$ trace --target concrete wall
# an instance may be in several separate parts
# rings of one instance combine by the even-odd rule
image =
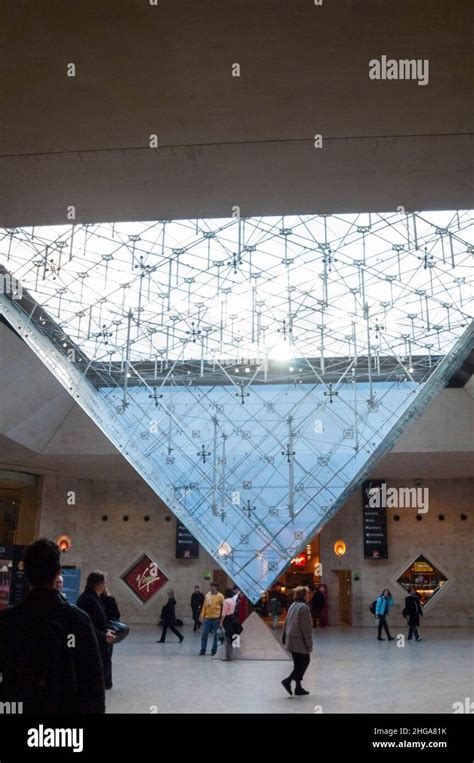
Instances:
[[[319,6],[308,0],[161,0],[155,7],[145,0],[82,0],[78,2],[11,1],[2,4],[4,108],[0,128],[0,226],[68,223],[67,206],[76,207],[76,221],[229,217],[235,204],[240,206],[242,216],[318,212],[395,211],[400,204],[410,210],[468,208],[472,206],[471,0],[398,0],[389,4],[380,0],[326,0]],[[369,80],[369,61],[384,54],[395,59],[429,59],[430,84],[419,87],[416,81]],[[160,149],[149,149],[150,134],[158,135]],[[323,135],[323,148],[314,149],[314,134]],[[76,65],[76,77],[67,77],[67,63]],[[241,64],[240,77],[232,77],[232,63]]]
[[[357,492],[321,532],[321,558],[323,565],[323,581],[329,585],[330,624],[339,624],[339,597],[338,578],[334,571],[347,569],[352,571],[352,624],[356,626],[373,626],[375,620],[369,611],[369,605],[385,587],[389,587],[396,601],[390,619],[398,632],[407,625],[401,615],[405,596],[403,590],[395,581],[404,569],[421,553],[444,573],[449,582],[424,609],[423,626],[471,625],[474,614],[474,599],[472,591],[473,521],[472,501],[474,494],[474,480],[463,479],[459,480],[424,480],[421,486],[429,488],[429,509],[418,522],[416,508],[387,509],[389,560],[363,560],[362,501],[361,490]],[[343,539],[347,547],[346,554],[339,560],[334,553],[333,546],[337,539]],[[387,487],[415,487],[415,482],[405,481],[401,483],[387,481]],[[395,513],[401,517],[398,523],[392,519]],[[445,514],[444,522],[438,519],[438,514]],[[464,522],[459,518],[463,513],[468,516]],[[354,572],[359,573],[360,580],[354,580]]]
[[[44,478],[41,502],[41,517],[39,535],[55,539],[64,534],[71,536],[72,547],[63,557],[63,564],[80,566],[82,572],[81,585],[85,584],[86,575],[95,568],[107,572],[109,591],[116,597],[123,619],[130,623],[156,623],[169,588],[173,588],[177,602],[177,616],[182,619],[190,619],[189,601],[194,585],[200,585],[202,590],[208,590],[208,583],[204,579],[204,572],[214,570],[218,566],[201,547],[199,560],[175,560],[176,520],[144,482],[115,482],[111,479],[97,481],[49,475]],[[148,605],[142,606],[136,602],[118,578],[144,551],[148,551],[170,580]],[[67,491],[76,491],[76,506],[67,505]],[[150,516],[150,522],[143,521],[145,514]],[[123,521],[122,515],[129,515],[129,521]],[[101,520],[106,513],[108,517],[107,523]]]

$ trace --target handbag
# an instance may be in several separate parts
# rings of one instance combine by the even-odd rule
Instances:
[[[114,644],[120,643],[122,641],[128,636],[130,628],[124,623],[120,621],[114,620],[108,620],[108,628],[114,632],[115,636]]]

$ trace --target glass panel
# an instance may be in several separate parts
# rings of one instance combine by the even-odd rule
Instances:
[[[301,216],[244,219],[170,221],[84,225],[5,230],[0,245],[5,267],[0,310],[81,406],[190,531],[255,602],[368,475],[375,462],[392,447],[411,419],[418,416],[462,361],[471,342],[469,310],[472,299],[472,213],[464,211],[434,213]]]

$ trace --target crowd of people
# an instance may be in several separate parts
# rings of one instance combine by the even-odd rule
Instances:
[[[112,646],[127,635],[128,627],[121,622],[116,600],[108,593],[105,573],[95,570],[88,575],[85,588],[74,605],[70,604],[63,593],[59,547],[53,542],[42,537],[26,548],[23,567],[31,587],[23,601],[0,612],[0,701],[21,702],[26,713],[105,713],[105,691],[112,688]],[[272,629],[276,630],[280,617],[285,614],[282,641],[293,660],[293,670],[281,683],[288,694],[297,696],[309,694],[302,686],[303,677],[308,667],[313,646],[313,627],[325,624],[326,601],[323,586],[317,586],[312,592],[308,586],[297,586],[291,593],[291,601],[275,588],[266,597],[264,614],[271,618]],[[200,633],[200,656],[206,656],[209,636],[212,636],[211,655],[216,655],[219,640],[225,644],[225,661],[232,661],[236,636],[241,634],[248,611],[247,599],[237,586],[219,592],[217,583],[211,581],[209,591],[204,595],[196,585],[190,600],[194,634]],[[410,586],[402,614],[408,621],[408,640],[421,640],[418,630],[423,610],[415,588]],[[387,617],[394,602],[389,589],[385,589],[370,607],[377,620],[377,639],[383,641],[382,632],[392,641]],[[162,633],[158,643],[165,643],[167,632],[171,631],[182,642],[184,637],[177,627],[175,594],[171,588],[161,614]]]

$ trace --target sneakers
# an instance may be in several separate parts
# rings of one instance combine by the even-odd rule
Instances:
[[[395,640],[395,638],[390,636],[388,639],[390,641]]]
[[[381,637],[378,637],[377,640],[381,641],[385,641],[385,639]]]
[[[201,650],[199,653],[199,656],[203,656],[207,653],[206,652]]]
[[[281,681],[282,685],[290,696],[293,696],[293,694],[291,686],[291,679],[287,678]]]

